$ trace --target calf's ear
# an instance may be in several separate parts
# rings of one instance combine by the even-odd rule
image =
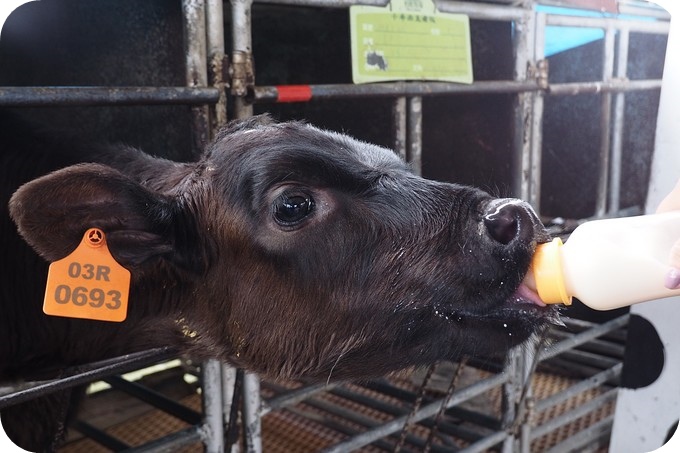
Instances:
[[[23,238],[46,260],[53,261],[63,258],[76,248],[88,228],[97,227],[105,232],[109,248],[117,262],[130,269],[153,257],[169,256],[174,252],[173,225],[177,214],[172,202],[169,198],[150,191],[113,168],[97,164],[82,164],[63,169],[34,180],[20,187],[13,195],[9,204],[10,214]]]

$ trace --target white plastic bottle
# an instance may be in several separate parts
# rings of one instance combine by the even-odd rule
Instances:
[[[599,220],[587,222],[577,227],[564,244],[558,237],[549,243],[539,245],[533,259],[531,271],[524,282],[535,291],[546,304],[570,304],[573,296],[588,306],[599,311],[613,309],[644,301],[680,295],[680,289],[670,290],[664,286],[665,277],[670,268],[669,261],[672,245],[680,239],[680,211],[659,214]]]

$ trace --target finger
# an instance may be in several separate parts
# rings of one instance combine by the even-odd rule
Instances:
[[[680,288],[680,239],[674,243],[671,249],[669,256],[669,263],[672,267],[666,275],[665,281],[664,283],[667,288],[671,289],[675,289]]]
[[[656,212],[658,213],[671,211],[676,210],[680,210],[680,179],[676,184],[672,191],[663,199],[657,208]]]
[[[668,271],[665,278],[664,285],[667,289],[680,289],[680,269],[673,268]]]

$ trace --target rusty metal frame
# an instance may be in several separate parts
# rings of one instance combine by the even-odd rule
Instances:
[[[636,90],[655,90],[660,88],[661,80],[628,80],[621,62],[626,60],[628,32],[665,34],[669,28],[662,13],[656,22],[618,20],[614,18],[574,18],[535,13],[529,0],[491,4],[440,0],[436,2],[442,11],[464,13],[475,19],[509,21],[515,24],[515,67],[513,80],[477,82],[469,86],[420,82],[376,84],[370,86],[336,85],[311,86],[311,100],[346,97],[382,96],[394,98],[393,109],[396,127],[395,150],[414,163],[417,172],[421,146],[422,96],[465,93],[512,93],[516,94],[514,155],[515,173],[514,192],[539,207],[542,107],[543,97],[609,92],[604,103],[614,102],[613,110],[611,167],[603,177],[608,181],[611,204],[608,209],[599,204],[598,214],[615,215],[619,208],[614,193],[617,189],[618,152],[623,125],[622,112],[626,92]],[[252,116],[252,103],[277,102],[279,87],[256,87],[252,62],[251,9],[253,0],[230,0],[232,19],[230,63],[227,68],[222,23],[222,2],[218,0],[182,0],[187,36],[187,87],[0,87],[0,106],[71,105],[140,105],[183,104],[193,106],[194,146],[198,149],[211,137],[213,129],[227,120],[226,88],[236,101],[233,118]],[[572,25],[605,28],[609,41],[605,57],[610,63],[617,51],[619,64],[616,69],[608,62],[601,82],[549,84],[542,54],[542,33],[546,25]],[[226,451],[224,426],[228,426],[231,404],[235,397],[236,372],[233,368],[211,361],[203,365],[204,419],[202,424],[149,445],[149,451],[161,451],[169,445],[178,446],[202,438],[207,451]],[[550,400],[538,401],[522,398],[524,383],[529,376],[533,359],[519,349],[511,355],[505,371],[473,388],[463,389],[449,403],[455,405],[473,393],[504,385],[506,398],[506,427],[526,409],[527,401],[541,409],[572,393],[597,385],[621,373],[617,365]],[[244,423],[247,428],[246,446],[249,452],[262,452],[260,419],[267,411],[283,408],[328,388],[315,386],[271,400],[260,400],[259,382],[255,374],[244,377],[245,397]],[[483,451],[495,445],[502,445],[503,452],[528,451],[531,441],[555,426],[535,427],[525,422],[519,432],[503,429],[471,445],[466,451]],[[384,5],[388,0],[260,0],[264,2],[290,5],[346,8],[354,4]],[[393,430],[402,420],[395,421],[359,435],[328,450],[337,452],[367,444]],[[596,326],[579,340],[567,339],[560,348],[568,350],[576,344],[625,324],[626,318],[604,327]],[[590,435],[600,435],[606,423],[572,442],[587,442]],[[13,404],[25,396],[0,396],[0,404]],[[431,415],[434,406],[427,406],[416,416],[423,419]],[[87,380],[99,378],[98,374],[77,378]],[[616,32],[620,38],[617,43],[611,39]],[[64,383],[48,384],[57,388]],[[125,366],[125,361],[114,366]]]

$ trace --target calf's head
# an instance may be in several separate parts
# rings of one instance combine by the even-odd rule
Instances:
[[[60,259],[74,249],[86,229],[97,226],[106,232],[113,256],[132,272],[131,314],[126,322],[132,329],[136,320],[147,320],[142,325],[177,331],[184,349],[194,354],[223,358],[267,375],[347,378],[376,375],[399,368],[468,354],[501,355],[555,317],[554,309],[543,305],[522,283],[537,243],[549,239],[532,210],[519,200],[495,199],[479,189],[431,181],[416,176],[389,150],[299,123],[274,124],[260,118],[225,128],[197,163],[181,164],[152,158],[130,149],[97,156],[99,162],[66,168],[28,183],[16,192],[9,206],[22,235],[47,260]]]

